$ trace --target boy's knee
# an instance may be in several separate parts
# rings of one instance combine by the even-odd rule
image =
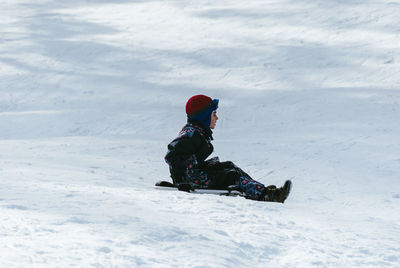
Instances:
[[[226,161],[221,163],[222,164],[224,168],[235,168],[236,166],[233,162],[229,161]]]

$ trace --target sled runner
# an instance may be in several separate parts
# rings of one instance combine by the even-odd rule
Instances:
[[[182,183],[178,185],[176,185],[170,182],[166,181],[160,181],[156,183],[154,187],[159,190],[175,190],[199,194],[212,194],[224,196],[240,196],[245,197],[245,193],[244,195],[239,189],[237,185],[232,185],[228,187],[225,189],[215,190],[217,189],[194,189],[191,184],[187,183]]]

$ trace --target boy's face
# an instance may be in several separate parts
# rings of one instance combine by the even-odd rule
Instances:
[[[214,129],[217,121],[218,119],[218,117],[216,113],[216,110],[214,110],[211,115],[210,129]]]

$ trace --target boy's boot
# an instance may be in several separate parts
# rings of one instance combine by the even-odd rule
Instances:
[[[267,186],[264,190],[264,201],[273,202],[277,202],[284,203],[284,202],[287,198],[290,192],[292,184],[290,180],[287,180],[284,184],[283,186],[278,188],[274,185]]]

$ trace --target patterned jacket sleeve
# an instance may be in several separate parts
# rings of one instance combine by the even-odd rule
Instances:
[[[195,155],[194,154],[186,160],[186,171],[185,176],[187,180],[191,183],[192,183],[195,188],[208,188],[210,181],[208,177],[206,172],[200,168],[199,163],[198,163]]]
[[[179,137],[172,142],[168,146],[168,152],[165,159],[168,164],[170,168],[171,176],[176,184],[184,182],[188,183],[192,183],[194,187],[199,188],[208,188],[209,180],[205,171],[201,169],[203,163],[199,163],[196,157],[196,152],[201,144],[201,137],[196,132],[191,135],[184,135]]]

